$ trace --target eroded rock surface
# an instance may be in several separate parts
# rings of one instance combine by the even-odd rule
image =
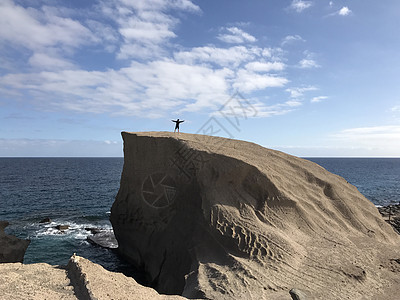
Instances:
[[[30,242],[29,240],[20,239],[14,236],[9,235],[5,234],[4,229],[10,224],[6,221],[0,221],[0,263],[9,263],[22,262],[26,251],[28,246],[29,246]]]
[[[142,300],[175,300],[186,299],[179,296],[174,296],[160,295],[153,289],[139,285],[135,280],[120,273],[109,272],[99,265],[92,262],[84,258],[75,255],[70,258],[67,268],[69,277],[74,288],[75,294],[78,299],[88,299],[109,300],[125,300],[129,299]]]
[[[66,270],[60,267],[51,265],[44,263],[33,264],[11,263],[6,264],[0,264],[0,299],[3,300],[41,300],[45,299],[58,300],[78,300],[74,293],[74,289],[67,276]]]
[[[53,300],[125,300],[129,299],[142,300],[176,300],[185,298],[178,296],[172,296],[160,295],[153,289],[139,285],[135,280],[120,273],[109,272],[102,267],[82,257],[73,255],[70,260],[67,267],[59,266],[54,266],[44,263],[32,264],[26,265],[19,263],[0,264],[0,300],[42,300],[46,299]]]
[[[290,299],[289,291],[295,287],[316,299],[360,299],[367,294],[376,299],[385,299],[388,291],[400,284],[400,274],[386,267],[391,260],[400,258],[400,238],[381,217],[376,207],[344,179],[327,171],[314,163],[251,143],[201,135],[150,132],[146,133],[122,133],[124,141],[124,165],[119,192],[111,210],[111,219],[121,254],[133,264],[146,272],[149,283],[161,293],[180,294],[189,298],[232,299]]]

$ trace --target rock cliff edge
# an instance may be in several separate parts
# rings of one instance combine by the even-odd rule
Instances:
[[[0,263],[10,263],[23,262],[24,256],[27,249],[30,243],[29,240],[20,239],[16,237],[11,235],[7,235],[4,230],[9,224],[7,221],[0,221]]]
[[[119,191],[111,211],[111,220],[119,246],[119,252],[133,264],[145,272],[149,283],[160,293],[179,294],[189,298],[230,299],[288,299],[291,288],[299,288],[312,299],[359,299],[368,294],[374,299],[388,299],[393,288],[399,285],[400,239],[390,226],[384,222],[375,206],[344,179],[327,171],[315,163],[247,142],[200,135],[162,132],[130,133],[123,132],[124,148],[124,164]]]

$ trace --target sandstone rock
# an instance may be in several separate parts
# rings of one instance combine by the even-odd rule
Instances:
[[[398,275],[386,268],[379,269],[380,264],[394,258],[400,258],[400,238],[381,217],[376,207],[344,179],[329,172],[312,162],[246,142],[200,135],[152,132],[148,133],[122,133],[124,141],[124,165],[119,192],[112,207],[110,217],[119,246],[118,251],[128,260],[147,274],[148,282],[161,293],[180,294],[189,298],[232,299],[288,299],[287,290],[294,286],[317,299],[358,299],[360,295],[378,296],[400,283]],[[356,272],[365,271],[360,278]]]
[[[53,266],[44,263],[32,264],[11,263],[7,264],[0,264],[0,300],[42,300],[46,299],[51,300],[78,300],[74,293],[74,288],[67,277],[66,270],[58,266]]]
[[[172,296],[160,295],[152,288],[142,286],[136,282],[133,278],[127,277],[120,273],[109,272],[99,265],[95,264],[84,258],[73,255],[70,260],[67,267],[69,277],[73,286],[78,299],[119,300],[133,299],[138,300],[146,300],[150,299],[155,300],[173,300],[186,299],[179,296]]]
[[[0,221],[0,263],[11,263],[22,262],[26,251],[28,246],[29,246],[30,242],[29,240],[20,239],[14,236],[9,235],[5,234],[4,229],[10,224],[6,221]]]
[[[127,277],[120,273],[109,272],[102,267],[86,259],[74,255],[69,262],[67,268],[60,266],[54,266],[43,263],[25,265],[20,263],[0,264],[0,300],[24,300],[28,299],[33,300],[41,300],[45,299],[54,300],[88,300],[92,299],[101,300],[125,300],[129,299],[142,300],[177,300],[186,298],[178,296],[168,296],[158,294],[154,289],[139,285],[133,278]]]

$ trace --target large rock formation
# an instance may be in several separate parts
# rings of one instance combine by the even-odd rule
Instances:
[[[180,294],[189,298],[232,299],[290,299],[289,290],[297,288],[313,299],[361,299],[366,295],[374,299],[385,299],[400,282],[398,263],[400,256],[400,237],[382,219],[374,205],[359,193],[357,189],[342,178],[329,172],[312,162],[246,142],[202,135],[165,133],[161,132],[124,133],[124,165],[119,192],[111,210],[111,219],[121,254],[146,273],[149,283],[161,293]]]
[[[6,221],[0,221],[0,263],[9,263],[22,262],[26,251],[31,241],[17,238],[17,237],[5,234],[4,229],[10,224]]]

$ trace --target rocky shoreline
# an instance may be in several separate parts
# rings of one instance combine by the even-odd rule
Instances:
[[[0,221],[0,263],[14,263],[18,262],[22,263],[26,251],[31,241],[20,239],[11,235],[7,235],[4,230],[9,224],[7,221]]]
[[[158,294],[154,289],[142,286],[136,282],[133,278],[127,277],[122,274],[110,272],[98,265],[88,260],[78,256],[72,255],[67,267],[57,266],[52,266],[44,263],[26,265],[22,264],[23,255],[20,250],[18,259],[13,258],[7,262],[3,260],[0,264],[0,275],[3,279],[0,284],[0,290],[2,290],[4,297],[11,297],[14,299],[44,299],[49,296],[53,299],[129,299],[123,297],[133,297],[136,299],[187,299],[180,296],[170,296]],[[400,204],[380,207],[378,209],[384,220],[394,228],[396,232],[400,234]],[[300,291],[292,288],[290,295],[292,299],[310,299]],[[97,236],[101,239],[103,235],[107,235],[107,242],[110,238],[110,235],[100,230],[93,232],[92,238]],[[5,236],[4,229],[8,224],[8,222],[0,221],[1,226],[0,238]],[[24,249],[28,241],[18,239]],[[92,243],[104,247],[101,242],[92,241]],[[7,235],[7,240],[17,238]],[[120,290],[121,284],[124,284],[124,288]],[[1,245],[6,246],[3,239]],[[111,240],[115,239],[112,235]]]
[[[0,299],[26,300],[24,299],[39,300],[47,299],[56,300],[78,300],[91,300],[95,299],[102,300],[117,299],[121,300],[130,299],[144,300],[151,299],[159,300],[166,299],[186,299],[179,296],[170,296],[158,294],[154,289],[142,286],[133,279],[122,274],[108,271],[102,267],[82,257],[73,254],[67,266],[54,266],[43,263],[25,265],[20,263],[8,263],[0,264]]]
[[[393,227],[395,231],[399,234],[400,234],[400,203],[398,204],[394,204],[386,206],[378,207],[378,209],[384,220]]]

